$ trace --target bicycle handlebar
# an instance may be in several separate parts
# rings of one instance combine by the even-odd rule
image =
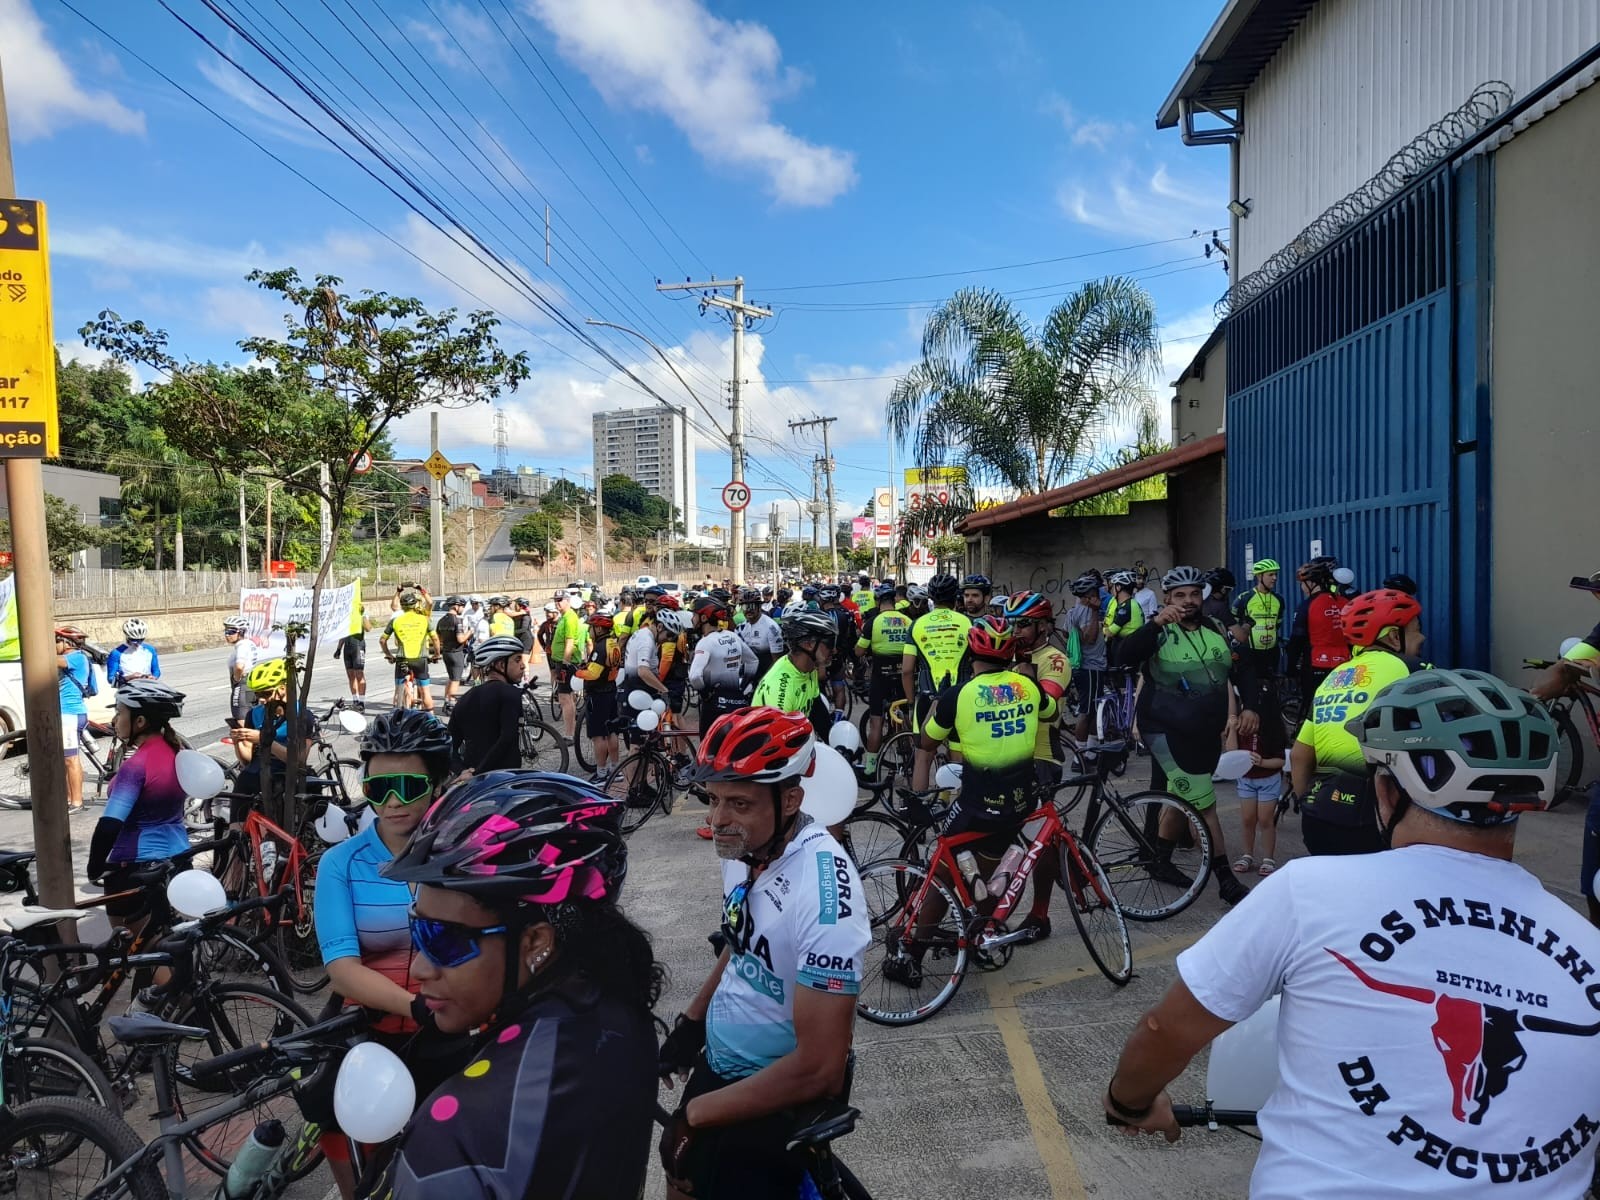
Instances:
[[[1228,1127],[1257,1126],[1259,1113],[1252,1110],[1215,1109],[1208,1103],[1200,1106],[1174,1104],[1170,1107],[1178,1127]],[[1131,1123],[1105,1113],[1105,1124],[1115,1127],[1129,1127]]]
[[[193,1064],[190,1070],[193,1079],[198,1083],[237,1067],[247,1065],[271,1054],[289,1051],[302,1044],[318,1042],[328,1038],[365,1028],[367,1020],[364,1010],[356,1008],[302,1030],[239,1048]]]

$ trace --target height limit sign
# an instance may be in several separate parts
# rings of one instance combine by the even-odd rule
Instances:
[[[741,482],[735,481],[727,483],[721,493],[722,499],[726,507],[733,512],[738,512],[747,508],[751,500],[751,492],[747,485]]]
[[[32,200],[0,198],[0,458],[52,457],[59,453],[57,410],[44,203]]]

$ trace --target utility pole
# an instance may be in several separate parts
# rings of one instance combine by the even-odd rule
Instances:
[[[745,482],[744,420],[742,398],[743,335],[749,321],[774,315],[770,309],[746,303],[744,299],[744,277],[738,276],[731,281],[685,282],[681,284],[657,284],[657,292],[702,291],[701,312],[710,306],[728,311],[733,333],[733,368],[730,398],[731,415],[729,440],[732,463],[732,482]],[[731,513],[730,554],[732,560],[730,571],[735,588],[742,585],[745,578],[745,510]],[[733,288],[733,299],[722,296],[716,289]]]
[[[13,580],[21,658],[25,726],[34,752],[29,754],[29,788],[40,897],[44,904],[59,909],[72,907],[74,888],[67,805],[65,760],[59,750],[63,743],[51,593],[41,453],[40,457],[10,457],[5,460],[5,478],[13,545]],[[7,328],[3,348],[10,354],[30,350],[41,357],[39,362],[7,361],[7,376],[24,376],[54,389],[47,307],[42,315],[44,338],[32,339],[18,328]],[[11,156],[3,79],[0,79],[0,196],[13,197],[16,187]],[[47,264],[44,253],[37,254],[39,275],[25,285],[34,288],[36,302],[48,304]],[[43,398],[52,423],[48,438],[54,442],[55,396]],[[46,250],[41,211],[37,250]],[[72,941],[74,925],[62,923],[66,941]],[[41,340],[45,346],[27,344]]]
[[[814,457],[812,467],[812,476],[813,492],[811,501],[809,505],[809,513],[812,519],[812,547],[815,552],[819,547],[819,522],[821,510],[820,489],[820,470],[821,462],[820,458]]]
[[[468,511],[469,529],[469,555],[472,591],[475,593],[479,590],[475,536],[475,508],[469,507]]]
[[[320,525],[319,530],[319,571],[321,563],[327,560],[332,544],[332,533],[331,510],[327,495],[331,486],[330,471],[327,464],[320,464],[319,469],[319,486],[321,493],[319,500]]]
[[[830,426],[838,418],[818,416],[807,420],[789,421],[789,429],[796,431],[820,425],[823,441],[823,454],[819,462],[826,478],[826,509],[829,535],[828,539],[831,559],[831,570],[836,578],[838,573],[837,527],[834,482],[834,464],[830,450]]]
[[[241,475],[238,488],[238,510],[241,587],[248,587],[248,538],[245,483]]]
[[[445,593],[444,570],[443,517],[443,480],[433,476],[430,488],[430,547],[431,569],[434,596],[441,596]],[[430,445],[432,452],[439,453],[439,415],[436,408],[430,414]]]
[[[606,572],[605,532],[603,506],[603,495],[600,462],[596,461],[594,499],[596,514],[597,575],[593,585],[603,589]]]

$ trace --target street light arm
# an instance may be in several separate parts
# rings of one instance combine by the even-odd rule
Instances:
[[[654,341],[634,329],[614,323],[586,317],[586,325],[611,328],[631,335],[647,344],[671,371],[720,435],[725,439],[730,438],[728,432],[721,427],[716,418],[698,396],[674,363]],[[682,411],[662,400],[660,402],[671,411]]]

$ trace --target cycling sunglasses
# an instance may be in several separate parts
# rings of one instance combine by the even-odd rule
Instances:
[[[477,927],[420,917],[413,910],[408,914],[412,947],[437,967],[444,969],[458,967],[478,957],[481,952],[480,939],[487,936],[508,933],[508,926],[503,924],[485,927]]]
[[[751,885],[750,881],[746,880],[735,887],[725,899],[722,921],[722,932],[729,946],[737,953],[743,953],[750,941],[746,909],[746,902]]]
[[[433,783],[429,775],[410,773],[368,775],[362,781],[363,793],[367,802],[377,808],[383,807],[393,795],[403,806],[409,806],[432,795]]]

